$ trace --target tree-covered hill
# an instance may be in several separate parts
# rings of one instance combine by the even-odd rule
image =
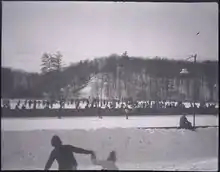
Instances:
[[[2,67],[2,97],[21,98],[25,98],[29,97],[34,98],[40,98],[46,93],[58,97],[60,93],[61,88],[72,88],[71,92],[75,93],[86,86],[92,76],[99,73],[108,74],[114,82],[114,87],[118,84],[118,80],[123,81],[125,87],[133,82],[139,82],[136,87],[131,87],[129,92],[134,92],[140,84],[142,88],[147,87],[149,81],[146,81],[146,76],[150,76],[150,78],[161,78],[166,80],[169,79],[173,79],[180,80],[183,76],[180,75],[181,69],[186,68],[190,73],[187,78],[190,78],[205,81],[207,86],[210,90],[211,94],[213,94],[213,85],[218,84],[218,61],[204,61],[194,64],[188,61],[172,60],[156,57],[151,59],[140,57],[131,57],[126,54],[121,55],[113,54],[109,56],[97,58],[93,60],[87,60],[78,62],[64,68],[56,63],[62,61],[56,60],[57,56],[61,59],[61,55],[50,57],[53,60],[50,64],[48,61],[50,55],[44,54],[42,60],[43,64],[41,73],[32,73],[17,71],[13,69]],[[105,82],[109,82],[108,77]],[[51,66],[57,70],[50,68]],[[50,65],[54,63],[57,65]],[[142,78],[144,74],[145,79]],[[168,87],[164,88],[168,90]]]

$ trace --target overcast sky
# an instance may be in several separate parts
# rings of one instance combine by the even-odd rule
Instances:
[[[96,57],[109,55],[113,53],[121,54],[126,50],[130,56],[141,56],[145,57],[152,56],[165,56],[169,58],[183,59],[193,53],[198,53],[198,59],[202,60],[207,59],[214,60],[218,59],[218,7],[217,3],[144,3],[98,2],[40,2],[2,2],[3,13],[2,18],[2,65],[26,70],[27,71],[40,71],[40,58],[44,52],[54,52],[59,51],[64,55],[63,60],[67,65],[71,62],[75,62],[86,59],[92,59]],[[197,31],[201,33],[196,36]]]

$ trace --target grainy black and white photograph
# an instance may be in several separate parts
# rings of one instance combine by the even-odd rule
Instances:
[[[219,107],[218,54],[218,4],[213,2],[176,3],[166,2],[115,2],[33,1],[2,1],[2,29],[1,80],[1,170],[142,170],[173,171],[218,171]]]

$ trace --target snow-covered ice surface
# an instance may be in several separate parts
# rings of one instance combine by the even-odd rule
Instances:
[[[63,117],[62,119],[54,118],[12,118],[14,119],[3,118],[1,121],[1,129],[4,130],[16,130],[14,131],[23,130],[27,130],[50,129],[82,129],[86,130],[102,128],[115,128],[119,127],[126,128],[130,128],[153,127],[175,127],[179,126],[180,115],[166,115],[161,116],[130,116],[127,121],[123,116],[116,117],[110,116],[100,119],[97,117]],[[196,115],[196,126],[218,126],[218,115]],[[187,115],[188,120],[192,122],[193,120],[193,115]]]
[[[2,169],[8,170],[19,169],[43,169],[50,152],[52,148],[50,144],[51,135],[58,134],[65,144],[72,144],[80,147],[95,150],[99,159],[106,159],[111,150],[116,150],[118,159],[116,164],[121,171],[125,169],[159,170],[189,170],[194,171],[198,170],[202,171],[206,170],[217,171],[218,133],[218,128],[213,128],[197,129],[196,132],[173,129],[168,130],[162,129],[136,129],[140,127],[157,127],[178,126],[180,114],[175,116],[154,116],[136,117],[132,116],[127,120],[123,117],[104,117],[100,119],[96,117],[77,117],[71,118],[65,117],[61,119],[51,118],[25,118],[1,119],[2,147],[1,146],[2,154]],[[88,155],[75,155],[79,164],[78,169],[83,169],[98,170],[102,167],[92,165]],[[218,125],[218,116],[208,115],[196,115],[196,125]],[[53,163],[52,169],[57,169],[57,164]],[[188,119],[192,122],[192,116],[188,115]]]
[[[95,129],[91,129],[51,130],[44,130],[40,129],[36,130],[11,131],[1,130],[2,137],[1,141],[2,145],[1,150],[1,162],[3,170],[24,169],[43,169],[50,153],[52,149],[50,142],[51,137],[55,134],[59,135],[63,141],[64,144],[72,144],[72,145],[88,149],[94,150],[98,159],[106,159],[110,151],[115,150],[117,154],[117,160],[116,164],[120,170],[130,169],[161,170],[178,170],[203,171],[208,170],[213,171],[217,171],[218,141],[218,128],[203,128],[197,129],[194,133],[193,131],[172,129],[168,130],[162,129],[153,129],[119,128],[120,127],[112,129],[103,128]],[[77,160],[79,165],[78,169],[102,169],[98,166],[91,165],[90,156],[75,154]],[[57,169],[57,165],[55,161],[51,169]],[[84,126],[88,123],[85,121]]]

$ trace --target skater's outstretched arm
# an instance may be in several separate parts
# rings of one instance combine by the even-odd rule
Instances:
[[[47,170],[50,169],[52,164],[55,159],[55,151],[53,150],[50,155],[48,160],[45,166],[45,169],[43,170]]]
[[[71,151],[76,153],[83,154],[93,154],[93,151],[89,150],[86,150],[81,148],[75,147],[70,145]]]

